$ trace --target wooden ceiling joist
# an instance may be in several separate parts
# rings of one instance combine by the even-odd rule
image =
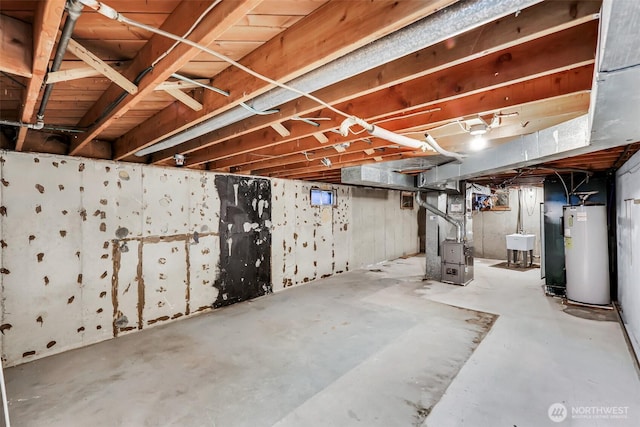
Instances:
[[[594,53],[590,45],[578,50],[574,45],[576,39],[595,38],[596,27],[595,23],[588,23],[542,39],[536,40],[465,63],[370,94],[337,106],[340,109],[351,111],[369,121],[384,117],[393,112],[398,113],[412,111],[421,107],[443,103],[477,93],[484,92],[541,76],[558,74],[577,65],[584,66],[593,63]],[[319,130],[301,122],[293,121],[290,128],[291,135],[285,138],[268,131],[261,131],[224,142],[191,154],[188,164],[196,164],[274,146],[284,142],[308,137]],[[334,118],[332,122],[320,121],[320,128],[326,130],[338,126],[342,118],[331,112],[322,110],[322,115]],[[343,143],[345,139],[334,133],[328,134],[329,144]],[[164,160],[165,154],[156,156],[153,160]]]
[[[126,78],[134,80],[150,66],[164,52],[170,52],[159,61],[151,72],[147,73],[138,84],[138,94],[126,98],[104,118],[100,119],[107,106],[120,96],[121,90],[118,86],[112,84],[79,122],[79,127],[87,126],[99,120],[87,133],[83,134],[74,141],[70,151],[72,155],[77,154],[116,119],[122,116],[137,104],[159,84],[167,79],[184,65],[200,53],[200,50],[184,44],[178,44],[171,51],[174,41],[155,34],[136,56],[124,74]],[[215,6],[212,11],[205,16],[200,23],[190,34],[190,39],[204,45],[209,45],[258,4],[261,0],[240,0],[229,2],[222,2]],[[165,31],[175,34],[185,34],[193,24],[195,20],[207,10],[212,2],[194,2],[186,0],[180,3],[161,28]],[[157,127],[158,122],[153,121]]]
[[[75,40],[71,39],[70,38],[67,50],[80,59],[99,73],[103,75],[130,94],[135,95],[138,91],[137,86],[95,55],[88,50]]]
[[[186,93],[179,89],[173,88],[165,88],[164,91],[193,110],[198,111],[202,110],[203,105],[199,102]]]
[[[508,106],[510,111],[526,108],[538,110],[541,115],[552,115],[555,108],[561,105],[564,111],[586,112],[589,100],[588,88],[592,77],[592,67],[586,67],[578,74],[565,73],[561,76],[548,76],[479,94],[475,94],[449,103],[439,111],[428,113],[429,120],[439,125],[454,119],[458,114],[478,111],[483,108],[492,107],[496,110]],[[273,146],[269,152],[276,156],[268,159],[262,157],[266,150],[262,150],[217,161],[211,163],[213,169],[233,168],[234,171],[246,173],[255,170],[298,162],[292,154],[311,151],[320,147],[311,139]],[[394,131],[403,133],[418,127],[424,128],[425,116],[415,116],[387,122],[386,127]],[[360,139],[354,137],[346,139],[353,142],[348,152],[361,150],[370,155],[376,153],[374,149],[390,145],[386,140],[373,139],[371,143],[366,143]],[[545,92],[531,92],[533,87],[544,88]],[[551,100],[545,102],[536,100],[541,95]],[[530,132],[523,127],[519,133]],[[509,98],[511,103],[505,104],[505,98]],[[500,132],[500,127],[492,132]]]
[[[333,105],[344,102],[405,81],[430,74],[454,65],[471,61],[485,55],[514,46],[525,41],[531,41],[565,29],[577,26],[596,19],[599,8],[598,2],[584,1],[571,4],[564,2],[554,2],[541,4],[524,10],[517,16],[506,17],[488,25],[458,36],[452,41],[448,40],[376,68],[316,92],[314,95]],[[225,127],[212,134],[200,137],[176,147],[159,152],[153,156],[153,162],[160,162],[178,153],[186,154],[221,142],[232,137],[237,137],[268,126],[272,123],[273,119],[268,116],[255,116],[244,120],[238,124]],[[321,106],[305,97],[287,103],[279,107],[278,119],[302,116],[321,110]],[[304,123],[292,124],[292,129],[306,128]]]
[[[452,0],[432,0],[417,2],[330,2],[283,32],[276,38],[270,40],[243,58],[244,65],[257,72],[279,81],[288,81],[332,60],[352,51],[384,35],[392,32],[449,4]],[[216,77],[216,85],[230,93],[228,98],[205,91],[203,111],[195,112],[185,109],[168,109],[157,114],[153,119],[142,124],[116,141],[114,158],[122,159],[147,146],[234,107],[240,102],[249,100],[270,89],[272,85],[230,66]],[[313,49],[309,49],[309,40],[313,40]]]
[[[32,77],[32,51],[33,47],[32,34],[32,26],[26,23],[14,18],[0,14],[0,49],[2,52],[2,59],[0,62],[0,71],[24,77]]]
[[[33,39],[31,69],[31,77],[25,89],[22,110],[20,116],[20,120],[26,123],[30,123],[33,117],[38,98],[46,73],[64,11],[65,0],[53,0],[45,2],[38,2],[35,12],[33,23]],[[18,134],[15,148],[17,152],[22,150],[28,132],[27,128],[20,128]]]

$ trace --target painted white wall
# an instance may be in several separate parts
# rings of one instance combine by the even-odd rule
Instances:
[[[617,239],[618,296],[618,298],[622,311],[622,316],[636,353],[640,355],[640,218],[640,152],[634,155],[616,172]]]
[[[216,298],[217,290],[211,286],[219,251],[217,234],[219,205],[211,173],[56,156],[2,152],[2,174],[1,204],[7,211],[2,217],[2,351],[6,364],[10,366],[129,333],[208,308]],[[201,235],[196,245],[192,236],[196,231]]]
[[[220,246],[218,235],[220,203],[212,172],[111,162],[61,156],[0,151],[0,191],[2,246],[0,253],[2,303],[0,320],[2,357],[7,367],[130,333],[210,309],[219,291],[212,285],[217,273]],[[418,251],[417,209],[401,210],[399,191],[359,189],[347,186],[318,186],[336,189],[338,205],[334,207],[311,207],[309,197],[311,183],[274,179],[272,183],[272,281],[274,291]]]
[[[300,285],[316,279],[419,252],[417,209],[400,209],[400,191],[364,188],[276,179],[272,179],[272,219],[274,226],[272,234],[272,279],[274,292],[290,286]],[[311,206],[309,196],[312,187],[337,190],[337,206]]]
[[[507,259],[506,235],[516,233],[518,209],[518,189],[509,189],[509,200],[510,210],[504,211],[473,211],[472,215],[473,223],[473,233],[474,257],[493,259]],[[523,219],[523,226],[525,234],[536,234],[536,239],[534,249],[534,256],[540,256],[540,203],[544,201],[543,189],[539,187],[523,187],[523,201],[522,205]]]

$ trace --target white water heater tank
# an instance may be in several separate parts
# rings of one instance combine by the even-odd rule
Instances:
[[[566,295],[569,300],[588,304],[605,305],[610,303],[609,263],[608,252],[607,216],[605,206],[601,205],[564,206],[564,240],[566,275]]]

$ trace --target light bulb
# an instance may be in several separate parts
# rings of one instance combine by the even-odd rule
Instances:
[[[471,150],[474,151],[479,151],[485,148],[487,144],[487,140],[480,135],[477,135],[472,139],[471,144]]]

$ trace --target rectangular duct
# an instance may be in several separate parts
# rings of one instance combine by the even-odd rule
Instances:
[[[378,166],[365,166],[346,167],[341,170],[341,179],[343,184],[366,186],[385,188],[400,190],[405,190],[416,191],[415,177],[413,176],[396,172],[392,169]]]

